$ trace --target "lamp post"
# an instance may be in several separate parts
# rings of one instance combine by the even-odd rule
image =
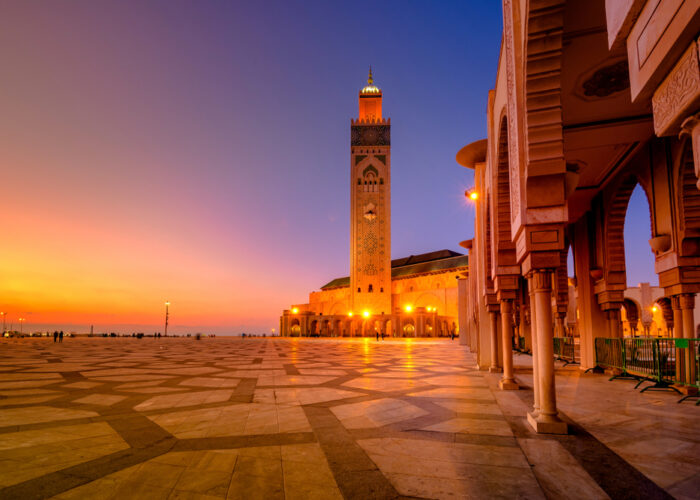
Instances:
[[[169,315],[169,307],[170,303],[171,302],[167,301],[165,303],[165,323],[164,336],[168,337],[167,336],[168,323]]]
[[[2,315],[3,323],[3,327],[2,334],[4,335],[6,331],[6,312],[0,312],[0,315]]]
[[[23,324],[25,320],[25,318],[21,318],[21,316],[18,320],[20,323],[20,335],[23,335]]]

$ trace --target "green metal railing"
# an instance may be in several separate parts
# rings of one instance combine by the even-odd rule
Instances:
[[[573,337],[554,337],[553,340],[554,355],[556,360],[565,362],[565,366],[569,364],[578,364],[576,357],[577,345]]]
[[[512,347],[514,351],[519,352],[525,354],[530,354],[530,352],[526,349],[525,342],[525,337],[521,336],[514,336],[513,339],[513,343]]]
[[[687,386],[700,391],[700,339],[660,338],[595,338],[596,366],[620,371],[609,379],[630,378],[638,380],[637,386],[650,381],[655,383],[641,390],[668,389],[680,392],[675,386]],[[679,402],[696,396],[691,394],[682,398]],[[700,404],[700,398],[696,404]]]

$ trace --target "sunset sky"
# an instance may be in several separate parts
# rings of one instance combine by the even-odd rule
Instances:
[[[0,58],[3,62],[0,90],[0,181],[2,188],[0,266],[0,306],[16,329],[18,316],[27,317],[25,330],[55,329],[86,331],[162,331],[165,299],[171,301],[171,332],[261,333],[277,327],[280,310],[308,299],[308,292],[349,271],[349,126],[357,111],[357,91],[365,84],[368,65],[373,66],[376,84],[384,90],[384,115],[392,118],[392,253],[394,258],[445,248],[460,250],[458,242],[472,236],[473,211],[462,194],[472,183],[471,171],[458,166],[453,157],[462,146],[485,136],[487,91],[494,86],[503,16],[498,2],[335,2],[113,1],[30,2],[3,1],[0,7]],[[635,230],[628,236],[646,244],[629,269],[628,284],[657,279],[643,231]],[[635,224],[648,232],[648,210],[644,196],[633,198]]]

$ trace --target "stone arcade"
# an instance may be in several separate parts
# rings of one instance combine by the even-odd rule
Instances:
[[[614,0],[543,0],[527,2],[504,0],[504,29],[495,89],[488,94],[487,139],[468,144],[457,155],[457,163],[475,170],[476,214],[474,238],[462,243],[470,252],[467,307],[460,310],[460,340],[477,353],[480,368],[503,372],[502,389],[518,388],[512,368],[512,335],[523,338],[533,354],[534,407],[527,419],[538,432],[567,433],[567,425],[558,417],[554,378],[553,336],[562,336],[568,304],[567,252],[572,249],[576,306],[575,319],[582,370],[595,367],[595,337],[619,338],[622,334],[621,311],[625,306],[626,274],[623,227],[630,195],[638,183],[649,200],[652,238],[649,242],[660,284],[670,305],[666,323],[673,329],[673,338],[695,338],[694,297],[700,289],[700,192],[697,187],[700,168],[700,67],[697,47],[700,30],[700,3],[696,1]]]

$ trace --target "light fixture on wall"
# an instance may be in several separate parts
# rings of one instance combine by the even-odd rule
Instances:
[[[470,200],[473,201],[477,201],[479,197],[479,195],[475,188],[473,188],[465,191],[465,197]]]

